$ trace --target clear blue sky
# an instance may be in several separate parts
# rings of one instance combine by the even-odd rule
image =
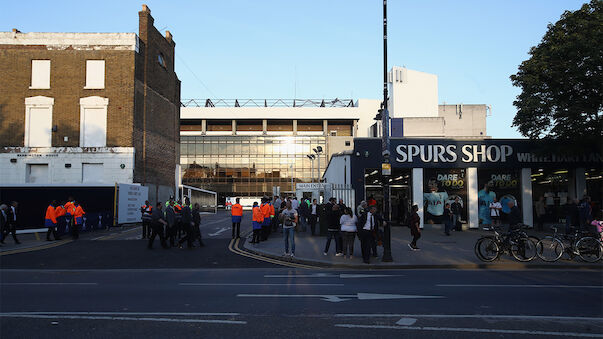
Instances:
[[[382,98],[382,2],[378,0],[221,1],[149,1],[144,2],[150,7],[158,29],[171,31],[176,42],[176,70],[182,82],[182,98],[294,98]],[[488,134],[496,138],[521,137],[510,125],[516,110],[512,103],[519,90],[511,86],[509,75],[515,73],[519,64],[528,57],[528,49],[540,42],[548,23],[555,23],[564,11],[578,9],[584,1],[560,0],[450,1],[402,1],[390,0],[388,6],[389,67],[396,65],[439,75],[439,103],[472,103],[493,105],[493,116],[488,119]],[[4,1],[0,13],[0,30],[7,31],[14,27],[26,32],[138,32],[138,14],[142,1]]]

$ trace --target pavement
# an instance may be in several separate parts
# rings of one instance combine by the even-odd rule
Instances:
[[[355,239],[353,259],[335,256],[335,244],[332,240],[328,255],[324,255],[326,236],[311,236],[309,231],[296,233],[295,241],[296,247],[294,259],[284,256],[284,241],[280,232],[273,233],[268,240],[257,244],[252,244],[246,238],[241,247],[250,252],[272,258],[321,267],[352,268],[356,269],[431,268],[449,268],[464,269],[487,268],[506,269],[531,268],[549,268],[568,269],[588,268],[599,269],[603,268],[603,262],[593,263],[582,262],[578,257],[573,260],[565,257],[554,263],[545,262],[537,258],[527,263],[518,262],[509,255],[501,256],[500,260],[490,263],[484,263],[477,258],[474,253],[474,246],[478,238],[484,235],[491,235],[492,232],[477,230],[467,230],[460,232],[451,232],[451,236],[446,236],[438,225],[427,225],[418,243],[420,251],[412,251],[408,245],[412,239],[408,227],[392,227],[392,252],[393,262],[382,262],[383,246],[377,246],[378,257],[373,257],[368,265],[362,262],[361,248],[359,238]],[[541,238],[549,234],[544,232],[529,231],[530,235]]]

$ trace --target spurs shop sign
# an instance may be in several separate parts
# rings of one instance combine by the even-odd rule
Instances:
[[[564,164],[569,166],[592,165],[601,165],[602,161],[601,153],[595,150],[584,150],[580,152],[566,153],[549,150],[559,149],[543,143],[525,140],[492,140],[470,141],[448,140],[430,140],[406,139],[392,141],[393,166],[401,167],[408,165],[432,167],[467,167],[478,166],[482,167],[547,166],[555,166]]]

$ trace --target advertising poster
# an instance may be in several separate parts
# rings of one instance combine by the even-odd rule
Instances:
[[[515,205],[520,206],[518,198],[521,196],[520,187],[520,174],[518,170],[478,170],[478,184],[479,188],[478,195],[479,213],[480,223],[485,224],[492,224],[492,219],[490,205],[495,200],[500,202],[502,209],[500,215],[501,220],[505,220],[510,211],[509,202],[513,202]]]
[[[425,223],[439,224],[443,222],[442,217],[445,205],[447,203],[451,204],[456,200],[461,206],[461,220],[466,220],[467,210],[466,204],[467,198],[466,173],[466,169],[424,169],[424,191]]]

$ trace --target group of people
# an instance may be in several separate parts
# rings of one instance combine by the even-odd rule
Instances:
[[[0,204],[0,244],[5,244],[4,240],[11,233],[15,244],[21,244],[16,235],[17,223],[17,216],[18,202],[12,201],[9,205],[5,204]]]
[[[190,199],[186,197],[183,204],[180,200],[176,202],[173,196],[165,203],[165,211],[163,211],[164,204],[158,202],[155,207],[151,206],[149,201],[145,201],[145,205],[141,207],[142,219],[142,239],[149,238],[147,248],[152,249],[155,238],[159,236],[160,242],[163,248],[177,247],[182,248],[185,241],[189,249],[194,248],[195,241],[198,241],[200,247],[204,246],[199,226],[201,222],[201,211],[198,202],[191,207]]]
[[[52,241],[51,236],[52,234],[55,240],[61,240],[57,232],[57,228],[64,226],[66,230],[70,230],[72,238],[75,240],[79,238],[79,230],[83,225],[85,221],[84,218],[85,212],[81,204],[71,196],[67,200],[60,203],[54,200],[50,203],[46,210],[45,217],[45,225],[48,229],[46,236],[46,241]]]
[[[262,198],[260,203],[254,202],[252,212],[252,224],[253,234],[251,243],[255,244],[268,239],[269,234],[275,231],[278,227],[282,227],[284,243],[284,256],[295,257],[295,231],[306,231],[305,225],[309,224],[312,235],[319,233],[315,228],[319,218],[325,218],[328,233],[323,255],[327,256],[331,247],[331,243],[335,242],[335,257],[343,256],[349,259],[353,259],[355,239],[357,235],[361,244],[363,262],[370,263],[370,257],[377,257],[377,244],[381,242],[383,233],[381,229],[387,222],[377,207],[376,201],[372,200],[370,206],[367,201],[362,201],[355,211],[350,207],[346,206],[343,199],[330,198],[326,204],[318,205],[317,200],[303,199],[300,203],[296,197],[283,199],[277,196],[272,199],[266,197]],[[413,240],[409,245],[412,250],[418,250],[417,241],[421,235],[419,214],[417,214],[418,206],[414,204],[410,218],[410,227]],[[231,207],[232,221],[232,235],[233,239],[240,237],[240,225],[243,210],[238,197]]]

